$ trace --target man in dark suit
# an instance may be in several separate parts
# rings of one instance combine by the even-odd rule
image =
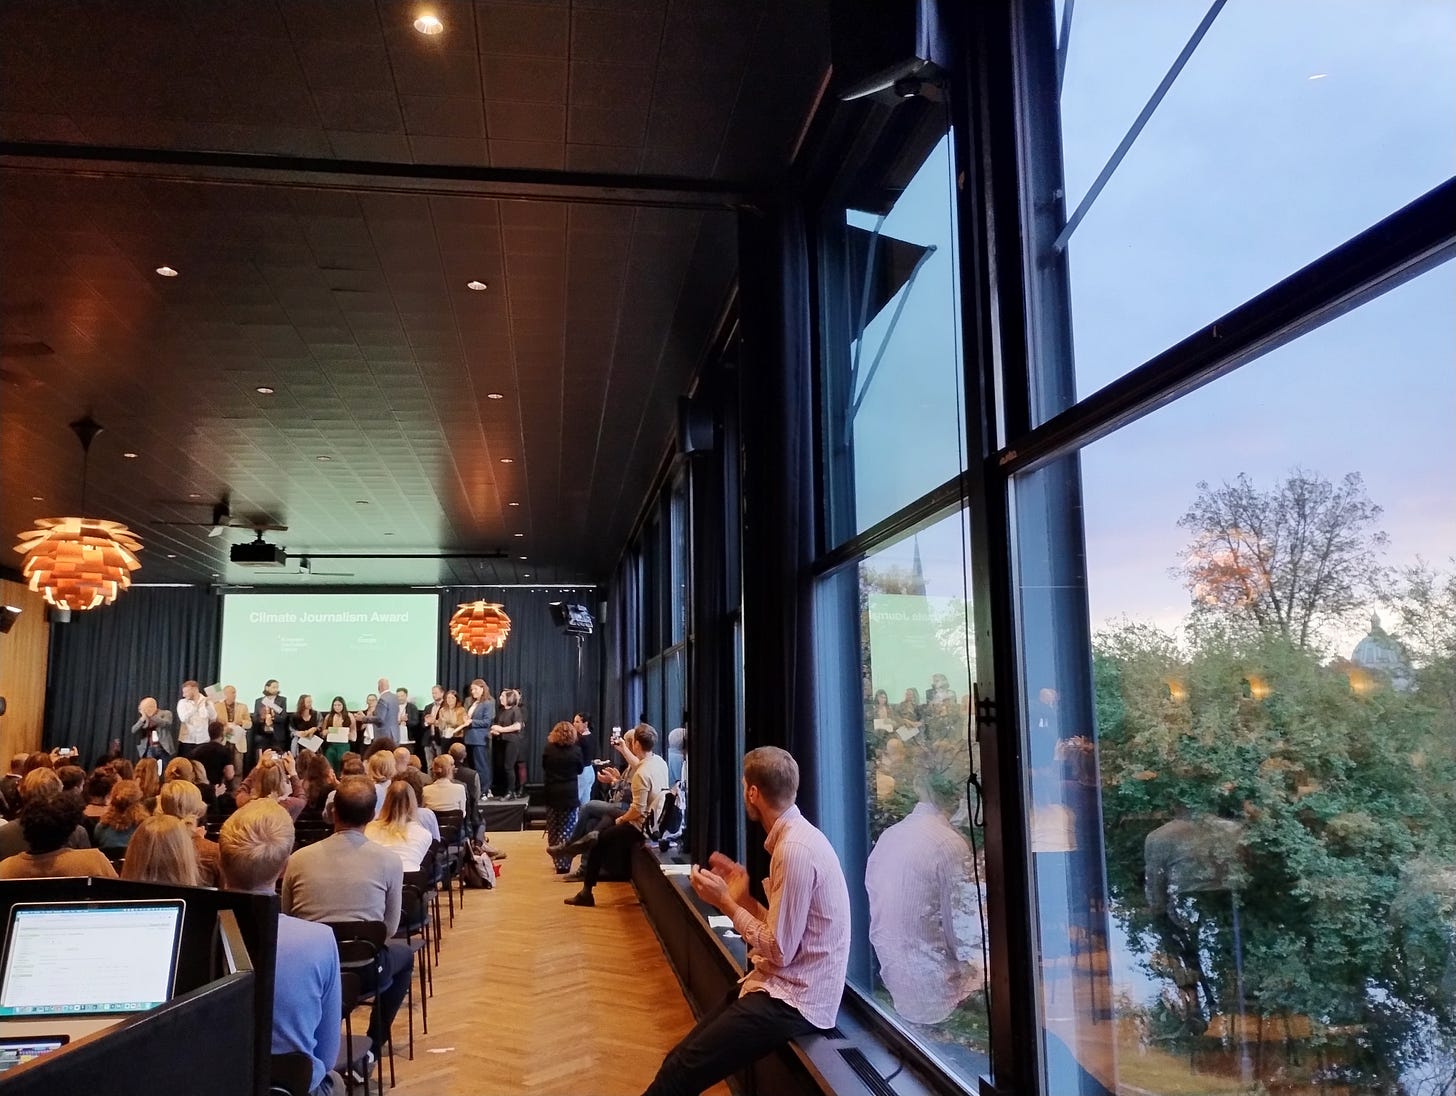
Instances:
[[[443,686],[437,684],[431,687],[431,701],[422,712],[423,736],[427,739],[426,748],[426,767],[434,756],[446,749],[446,745],[440,740],[436,720],[439,711],[443,704],[444,691]]]
[[[407,688],[401,687],[395,690],[398,700],[398,708],[396,742],[403,745],[408,745],[410,749],[422,762],[422,768],[429,763],[426,752],[425,731],[422,715],[418,707],[411,699]]]
[[[271,749],[286,750],[289,746],[289,737],[287,725],[287,698],[281,694],[278,679],[269,679],[265,684],[262,696],[256,698],[253,708],[253,749],[249,758],[245,760],[245,771],[250,771],[262,750]]]
[[[381,677],[378,681],[378,700],[375,712],[377,724],[374,734],[376,738],[382,736],[397,740],[399,719],[399,697],[391,688],[387,678]]]
[[[447,751],[454,762],[454,780],[466,787],[466,820],[467,828],[471,836],[479,838],[481,831],[480,799],[482,792],[481,778],[477,771],[467,765],[467,748],[462,742],[453,742]]]
[[[147,697],[140,701],[137,709],[139,717],[131,727],[138,759],[149,757],[165,760],[170,759],[177,751],[177,738],[172,711],[159,709],[155,698]]]

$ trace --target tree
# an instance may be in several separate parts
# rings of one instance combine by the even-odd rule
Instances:
[[[1447,735],[1456,728],[1456,559],[1451,559],[1451,569],[1442,574],[1422,560],[1399,571],[1389,599],[1396,612],[1395,630],[1415,663],[1417,692],[1443,713]]]
[[[1375,526],[1383,510],[1367,497],[1360,474],[1348,473],[1338,484],[1296,467],[1281,484],[1262,492],[1245,473],[1216,487],[1200,481],[1197,497],[1177,524],[1193,533],[1193,540],[1185,554],[1183,568],[1196,613],[1216,613],[1252,626],[1258,634],[1281,637],[1302,650],[1311,648],[1323,627],[1340,624],[1362,610],[1380,582],[1382,571],[1378,556],[1388,537]]]

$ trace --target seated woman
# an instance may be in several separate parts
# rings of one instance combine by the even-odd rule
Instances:
[[[298,762],[298,770],[303,783],[303,798],[306,804],[297,818],[302,821],[323,821],[325,817],[324,809],[337,781],[328,757],[323,752],[310,755],[301,755]]]
[[[104,854],[93,848],[71,848],[66,845],[81,822],[82,810],[77,798],[57,792],[27,796],[17,819],[30,850],[0,860],[0,879],[89,876],[116,879],[116,872]]]
[[[149,813],[155,809],[155,799],[163,782],[161,762],[155,758],[148,757],[140,760],[136,765],[134,779],[139,784],[144,809]]]
[[[106,811],[99,817],[93,836],[96,847],[104,852],[125,851],[136,828],[149,814],[143,803],[142,789],[138,780],[120,780],[114,786],[110,794]]]
[[[91,819],[97,819],[105,812],[110,792],[119,778],[108,766],[102,766],[91,772],[84,789],[86,803],[83,812],[84,816]]]
[[[197,779],[197,763],[187,758],[175,757],[168,763],[163,774],[163,788],[168,782],[185,781],[196,785],[205,805],[209,805],[216,801],[216,792],[208,780],[205,768],[200,783]]]
[[[199,868],[191,827],[181,819],[168,814],[150,816],[138,826],[128,847],[121,875],[122,879],[192,887],[199,886]],[[183,782],[174,782],[164,787],[162,795],[166,795],[166,787],[179,787]]]
[[[377,818],[366,825],[365,836],[376,843],[393,850],[398,854],[405,872],[417,871],[433,840],[428,832],[418,820],[414,790],[406,780],[396,779],[388,785],[382,810]]]
[[[219,850],[217,843],[207,839],[202,821],[206,810],[196,785],[189,781],[176,780],[164,785],[159,796],[158,810],[162,814],[179,819],[188,829],[193,844],[197,869],[197,882],[191,885],[218,887]],[[134,846],[128,850],[128,862],[134,851]]]
[[[389,750],[380,750],[371,754],[366,761],[366,773],[374,781],[377,807],[376,816],[382,813],[384,803],[391,781],[396,777],[397,769],[391,746]]]
[[[454,761],[447,753],[438,755],[431,763],[432,782],[425,786],[423,793],[424,805],[434,811],[465,811],[467,806],[467,796],[465,786],[454,781]]]
[[[288,811],[290,818],[296,821],[306,804],[304,798],[292,794],[292,781],[281,758],[278,762],[264,760],[256,769],[255,793],[251,798],[267,798],[276,801]]]

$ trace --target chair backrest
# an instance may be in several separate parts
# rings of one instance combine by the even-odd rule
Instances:
[[[282,1054],[275,1054],[271,1056],[269,1093],[281,1096],[310,1096],[314,1062],[310,1056],[302,1052],[290,1052]]]
[[[361,941],[378,948],[383,948],[388,936],[383,923],[379,921],[334,921],[326,923],[335,934],[336,940],[341,944],[348,941]]]
[[[359,975],[346,969],[341,971],[341,1018],[350,1016],[359,1005],[362,994],[362,982]]]

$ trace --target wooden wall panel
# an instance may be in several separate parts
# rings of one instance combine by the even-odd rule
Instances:
[[[0,602],[21,608],[22,613],[8,634],[0,635],[0,692],[7,700],[7,713],[0,717],[0,771],[4,771],[12,753],[38,750],[41,743],[48,659],[49,626],[44,599],[20,583],[0,578]]]

